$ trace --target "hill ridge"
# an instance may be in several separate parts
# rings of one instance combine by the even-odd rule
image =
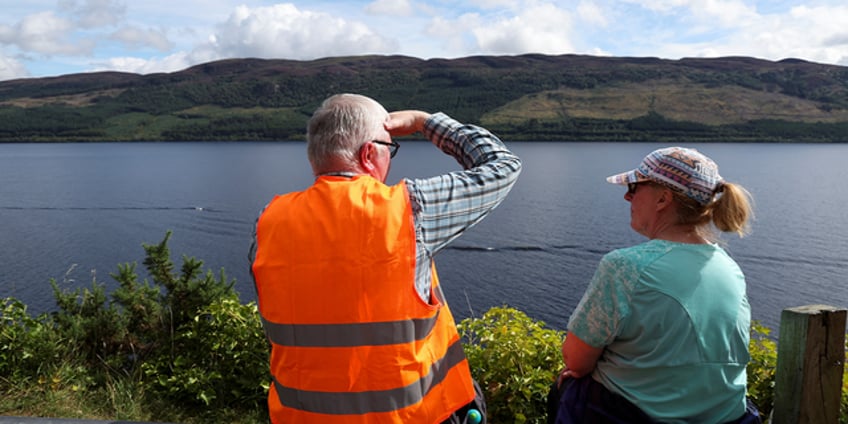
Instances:
[[[793,58],[776,61],[747,57],[661,59],[654,57],[606,57],[570,54],[560,55],[529,54],[509,56],[474,56],[452,59],[423,59],[400,55],[374,55],[330,57],[307,61],[251,58],[226,59],[199,64],[177,72],[142,75],[111,71],[0,81],[0,141],[254,140],[302,139],[306,119],[322,99],[339,92],[356,92],[374,97],[390,110],[408,108],[445,112],[462,121],[482,124],[510,140],[733,141],[795,141],[848,142],[848,67],[815,63]]]

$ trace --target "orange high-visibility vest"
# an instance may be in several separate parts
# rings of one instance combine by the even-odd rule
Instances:
[[[257,221],[255,258],[252,266],[265,333],[272,345],[270,365],[272,378],[268,402],[272,422],[369,423],[438,423],[449,417],[451,413],[473,400],[474,392],[468,364],[450,311],[441,294],[434,267],[430,303],[424,302],[414,289],[415,235],[408,193],[404,183],[390,187],[368,176],[344,177],[323,176],[308,190],[275,197]]]

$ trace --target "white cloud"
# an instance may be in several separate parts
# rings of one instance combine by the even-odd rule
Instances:
[[[29,76],[29,74],[24,66],[18,61],[14,59],[0,55],[0,81],[5,80],[27,77]]]
[[[123,1],[117,0],[86,0],[82,1],[72,0],[60,0],[59,3],[60,10],[66,11],[76,18],[78,25],[83,28],[92,28],[115,25],[124,19],[127,10],[126,5]]]
[[[134,26],[126,26],[112,33],[111,38],[121,42],[130,47],[137,48],[151,47],[162,52],[169,51],[173,46],[164,32],[160,30],[150,29],[145,29]]]
[[[526,52],[552,54],[561,54],[573,51],[571,30],[572,24],[572,19],[569,13],[551,4],[542,4],[521,11],[517,16],[504,19],[499,19],[494,22],[483,22],[477,27],[472,30],[481,52],[496,54],[512,54]]]
[[[374,15],[383,15],[403,17],[413,16],[413,6],[409,0],[376,0],[366,6],[365,11]]]
[[[699,22],[713,27],[717,25],[724,26],[737,26],[744,23],[745,19],[756,18],[756,8],[750,0],[626,0],[623,2],[638,6],[650,15],[653,19],[662,18],[666,24],[673,26],[679,26],[685,31],[692,22]]]
[[[190,53],[180,52],[169,55],[163,58],[154,58],[150,59],[134,57],[121,57],[111,58],[106,61],[95,64],[95,70],[99,71],[112,70],[141,74],[145,74],[165,72],[176,72],[187,68],[196,64],[212,61],[221,58],[206,51],[199,51]]]
[[[478,26],[479,16],[475,14],[467,14],[460,17],[456,21],[451,21],[440,16],[434,16],[424,33],[433,39],[440,39],[442,56],[450,56],[449,52],[460,52],[473,50],[463,37],[464,34],[461,28]]]
[[[700,0],[698,1],[693,1],[690,7],[690,12],[692,16],[710,25],[714,25],[719,24],[726,27],[733,27],[744,26],[749,20],[758,18],[755,8],[748,5],[744,1],[730,0]]]
[[[746,20],[720,39],[707,40],[700,43],[699,55],[706,56],[744,55],[776,60],[787,58],[801,58],[815,62],[830,63],[845,63],[848,59],[848,33],[843,22],[848,22],[848,6],[815,7],[799,6],[784,14],[760,15]]]
[[[241,5],[232,13],[227,21],[219,25],[215,34],[216,46],[221,55],[229,57],[246,57],[312,59],[321,57],[343,55],[353,55],[390,52],[398,47],[395,43],[378,35],[363,23],[345,20],[326,13],[307,11],[302,11],[292,4],[280,4],[273,6],[252,9]]]
[[[772,60],[794,57],[824,63],[848,63],[848,45],[839,41],[848,38],[848,30],[845,25],[848,20],[848,7],[842,2],[826,0],[794,7],[792,1],[760,2],[733,0],[626,0],[619,2],[600,0],[583,0],[595,2],[610,22],[614,22],[617,29],[615,38],[586,27],[574,32],[583,36],[606,52],[619,56],[652,56],[668,58],[693,57],[749,56]],[[585,49],[587,53],[594,54],[591,47]]]
[[[584,54],[586,54],[596,56],[609,57],[614,56],[611,52],[604,50],[600,48],[594,48],[589,51]]]
[[[94,71],[102,71],[111,70],[144,74],[145,73],[158,72],[158,68],[155,60],[146,59],[134,57],[113,57],[95,67]]]
[[[0,44],[14,44],[15,40],[16,30],[12,26],[4,25],[0,25]]]
[[[520,8],[524,2],[516,2],[516,0],[471,0],[467,2],[481,9],[489,9],[512,8]]]
[[[771,30],[772,38],[778,41],[770,46],[780,46],[785,53],[783,57],[793,57],[828,63],[845,63],[848,59],[848,31],[845,24],[848,20],[848,4],[837,6],[822,6],[816,7],[800,6],[792,8],[789,14],[779,21],[779,27]]]
[[[432,0],[370,0],[363,2],[289,0],[272,6],[267,0],[148,0],[140,3],[123,0],[8,0],[0,17],[0,79],[12,74],[57,75],[113,67],[120,70],[141,73],[176,71],[206,61],[235,57],[256,57],[306,60],[330,56],[373,54],[402,54],[424,58],[457,57],[480,54],[573,53],[610,56],[705,57],[740,55],[775,60],[791,57],[826,63],[848,64],[848,7],[843,0],[584,0],[568,2],[560,0]]]
[[[74,32],[75,26],[68,20],[57,16],[51,11],[29,15],[13,26],[0,26],[0,43],[19,46],[20,50],[47,55],[61,54],[70,55],[85,55],[90,54],[96,44],[92,40],[84,38],[74,38]]]
[[[684,6],[691,2],[689,0],[625,0],[626,3],[631,3],[636,4],[645,9],[656,12],[667,13],[676,8]]]
[[[581,1],[577,8],[577,14],[581,21],[600,27],[607,27],[609,22],[603,10],[595,3],[588,1]]]
[[[824,37],[823,42],[824,47],[844,47],[848,46],[848,28],[846,30],[834,33],[834,34]]]

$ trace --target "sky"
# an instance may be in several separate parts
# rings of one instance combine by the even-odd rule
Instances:
[[[547,1],[525,0],[298,0],[288,2],[241,0],[0,0],[0,80],[51,76],[108,70],[143,74],[178,71],[201,63],[230,58],[262,58],[308,60],[326,57],[372,54],[413,56],[421,59],[466,57],[475,55],[566,54],[665,58],[747,56],[770,60],[796,58],[821,63],[848,66],[848,0],[579,0]]]

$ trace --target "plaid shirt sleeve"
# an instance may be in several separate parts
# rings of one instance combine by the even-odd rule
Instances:
[[[516,181],[521,170],[521,160],[505,147],[503,142],[484,128],[462,124],[442,113],[436,113],[425,123],[424,134],[432,143],[445,153],[455,158],[463,170],[423,179],[405,179],[409,191],[416,230],[417,251],[416,274],[416,288],[424,300],[429,299],[430,285],[430,266],[433,256],[466,230],[480,221],[502,202]]]

